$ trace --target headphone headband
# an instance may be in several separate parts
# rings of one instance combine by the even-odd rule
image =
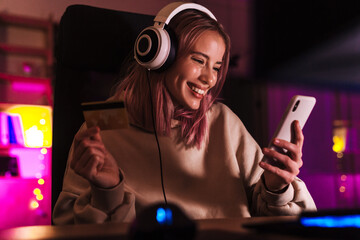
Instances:
[[[187,9],[194,9],[203,12],[216,21],[215,16],[206,8],[196,3],[174,2],[162,8],[158,13],[154,19],[154,25],[146,28],[140,33],[135,42],[134,51],[134,58],[140,65],[150,70],[163,70],[170,66],[175,59],[176,55],[176,50],[177,40],[175,36],[171,36],[172,34],[168,29],[164,29],[165,25],[167,25],[174,16],[180,12]]]
[[[187,9],[193,9],[198,10],[205,13],[211,17],[212,19],[217,20],[213,14],[206,8],[205,7],[195,3],[174,2],[169,4],[160,10],[157,15],[154,19],[155,25],[157,21],[159,23],[164,23],[167,25],[174,16],[180,12]]]

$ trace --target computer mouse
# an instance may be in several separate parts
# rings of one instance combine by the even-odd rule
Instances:
[[[128,235],[130,239],[136,240],[139,239],[194,239],[196,232],[196,226],[195,222],[190,219],[177,205],[169,203],[158,203],[145,208],[144,210],[137,214],[136,218],[130,226]]]

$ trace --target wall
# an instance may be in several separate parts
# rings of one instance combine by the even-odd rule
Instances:
[[[101,7],[106,8],[110,8],[116,10],[133,12],[137,12],[145,14],[156,14],[157,10],[163,6],[172,1],[166,0],[158,0],[154,1],[140,0],[133,1],[129,0],[108,0],[104,1],[94,0],[60,0],[56,1],[38,0],[32,0],[28,1],[24,0],[0,0],[0,10],[5,11],[12,14],[23,15],[41,18],[47,18],[51,16],[55,21],[59,21],[61,17],[67,6],[74,4],[83,4]]]
[[[314,89],[291,88],[271,85],[263,87],[262,84],[255,85],[250,81],[243,81],[244,77],[248,76],[251,68],[251,60],[253,53],[251,41],[251,14],[252,0],[198,0],[197,2],[209,8],[224,26],[232,38],[232,57],[238,56],[240,60],[233,62],[235,66],[230,69],[231,77],[226,84],[230,84],[227,88],[231,93],[227,92],[227,103],[240,117],[256,139],[264,142],[263,147],[268,140],[263,137],[272,134],[286,104],[291,95],[299,93],[316,96],[318,100],[317,107],[304,131],[306,138],[306,144],[304,151],[304,165],[301,176],[307,183],[311,192],[314,196],[319,208],[331,208],[343,205],[338,203],[345,200],[344,192],[340,192],[342,184],[346,184],[342,177],[347,175],[348,183],[351,179],[351,174],[345,175],[335,167],[338,160],[331,148],[332,142],[333,120],[336,120],[331,109],[338,102],[334,100],[337,94],[345,97],[347,93],[338,93],[331,89],[315,91]],[[75,4],[83,4],[123,11],[155,15],[160,8],[173,1],[167,0],[105,0],[58,0],[54,1],[42,0],[0,0],[0,12],[29,16],[46,19],[50,17],[57,23],[68,5]],[[355,206],[360,196],[352,190],[358,188],[360,176],[356,175],[355,187],[349,187],[351,194],[350,200],[345,202],[351,207]],[[262,113],[270,123],[266,122],[269,126],[263,126],[265,119],[259,119]],[[230,94],[234,95],[232,103],[229,99]],[[273,106],[279,106],[275,114]],[[354,103],[353,112],[357,108]],[[265,135],[263,131],[269,131]],[[358,94],[354,94],[357,99]]]
[[[12,14],[28,16],[45,19],[52,18],[55,23],[59,21],[67,6],[74,4],[83,4],[123,11],[135,12],[145,14],[154,15],[165,5],[174,1],[166,0],[154,0],[150,1],[146,0],[108,0],[104,1],[100,0],[58,0],[54,1],[42,0],[0,0],[0,12],[4,12]],[[241,58],[233,64],[235,65],[229,72],[233,75],[248,75],[249,63],[251,49],[249,36],[249,21],[250,17],[249,12],[250,4],[251,0],[228,0],[224,1],[210,0],[200,0],[195,2],[203,5],[210,9],[218,19],[224,26],[232,39],[232,56]]]

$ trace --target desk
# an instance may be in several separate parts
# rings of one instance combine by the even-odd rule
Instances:
[[[59,226],[33,226],[12,228],[3,230],[0,230],[0,239],[5,240],[9,239],[16,240],[24,240],[67,239],[105,239],[103,240],[115,239],[119,240],[126,239],[129,224],[125,223],[108,223],[104,224],[86,224]],[[250,239],[254,240],[267,239],[275,239],[279,240],[284,239],[306,239],[298,237],[277,234],[263,233],[257,233],[256,231],[242,227],[243,224],[252,223],[264,223],[278,221],[284,221],[286,222],[296,220],[296,217],[291,216],[287,217],[261,217],[247,218],[225,219],[214,219],[198,220],[196,221],[198,232],[196,238],[200,240],[203,239],[209,240],[214,239]]]

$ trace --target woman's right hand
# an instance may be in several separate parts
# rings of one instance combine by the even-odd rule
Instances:
[[[119,184],[120,180],[120,175],[118,166],[115,160],[111,154],[107,151],[102,141],[100,134],[100,129],[97,127],[93,127],[79,132],[75,135],[74,146],[74,156],[69,166],[79,175],[83,177],[96,186],[102,188],[110,188],[114,187]]]

